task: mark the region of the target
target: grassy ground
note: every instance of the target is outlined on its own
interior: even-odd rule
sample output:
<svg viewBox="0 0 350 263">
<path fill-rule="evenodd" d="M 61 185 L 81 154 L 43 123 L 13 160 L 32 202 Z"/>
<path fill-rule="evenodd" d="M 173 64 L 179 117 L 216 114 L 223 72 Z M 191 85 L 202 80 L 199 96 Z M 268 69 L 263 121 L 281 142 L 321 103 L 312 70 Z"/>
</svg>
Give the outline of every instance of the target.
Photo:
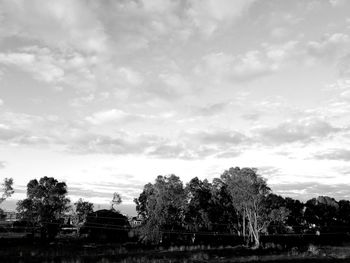
<svg viewBox="0 0 350 263">
<path fill-rule="evenodd" d="M 16 263 L 23 262 L 34 263 L 38 262 L 67 263 L 90 263 L 94 262 L 109 263 L 113 262 L 134 263 L 162 263 L 169 262 L 190 263 L 205 262 L 209 263 L 224 262 L 272 262 L 276 263 L 297 262 L 299 263 L 304 262 L 324 263 L 333 262 L 350 262 L 350 246 L 333 247 L 329 246 L 318 247 L 310 245 L 307 251 L 301 251 L 294 249 L 288 251 L 266 250 L 253 250 L 242 247 L 214 249 L 209 249 L 206 247 L 190 250 L 183 247 L 173 247 L 168 249 L 158 250 L 139 250 L 128 251 L 123 247 L 111 244 L 109 245 L 87 245 L 77 244 L 73 245 L 65 244 L 21 244 L 23 245 L 0 247 L 0 262 Z"/>
</svg>

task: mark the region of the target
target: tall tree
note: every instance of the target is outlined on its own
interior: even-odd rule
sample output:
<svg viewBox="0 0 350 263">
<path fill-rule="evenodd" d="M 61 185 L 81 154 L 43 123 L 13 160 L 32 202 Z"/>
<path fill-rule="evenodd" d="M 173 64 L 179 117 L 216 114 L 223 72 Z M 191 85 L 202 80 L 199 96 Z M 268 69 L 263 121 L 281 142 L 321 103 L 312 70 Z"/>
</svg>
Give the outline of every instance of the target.
<svg viewBox="0 0 350 263">
<path fill-rule="evenodd" d="M 1 191 L 2 193 L 0 199 L 0 204 L 4 201 L 14 193 L 13 184 L 13 179 L 11 178 L 5 178 L 4 181 L 1 186 Z"/>
<path fill-rule="evenodd" d="M 238 210 L 242 216 L 242 231 L 244 236 L 247 232 L 250 239 L 253 243 L 254 247 L 260 247 L 260 234 L 263 229 L 266 228 L 267 224 L 264 202 L 270 191 L 264 178 L 257 174 L 257 170 L 250 168 L 242 168 L 236 167 L 225 171 L 221 176 L 221 178 L 227 185 L 237 212 Z M 248 229 L 245 229 L 246 225 Z"/>
<path fill-rule="evenodd" d="M 22 219 L 32 222 L 32 224 L 41 228 L 41 233 L 43 238 L 53 238 L 57 233 L 60 220 L 63 214 L 68 208 L 69 200 L 66 196 L 67 192 L 67 187 L 65 182 L 59 182 L 54 178 L 45 176 L 38 181 L 35 179 L 30 181 L 27 185 L 27 198 L 18 202 L 17 205 L 17 209 Z"/>
<path fill-rule="evenodd" d="M 289 212 L 290 212 L 286 223 L 287 225 L 292 226 L 292 229 L 294 233 L 302 233 L 305 227 L 304 212 L 304 204 L 298 200 L 295 200 L 291 198 L 287 197 L 285 199 L 285 205 Z"/>
<path fill-rule="evenodd" d="M 190 230 L 195 231 L 203 231 L 207 230 L 212 229 L 211 213 L 212 203 L 212 197 L 211 184 L 206 180 L 202 181 L 195 177 L 187 184 L 185 188 L 186 198 L 187 204 L 185 210 L 184 219 L 186 224 Z"/>
<path fill-rule="evenodd" d="M 182 181 L 176 175 L 171 175 L 169 176 L 158 176 L 153 184 L 150 183 L 144 186 L 144 190 L 136 200 L 135 198 L 136 207 L 138 214 L 144 218 L 144 224 L 141 229 L 141 233 L 143 240 L 157 243 L 162 240 L 162 233 L 172 232 L 183 228 L 183 209 L 185 202 L 185 194 Z"/>
</svg>

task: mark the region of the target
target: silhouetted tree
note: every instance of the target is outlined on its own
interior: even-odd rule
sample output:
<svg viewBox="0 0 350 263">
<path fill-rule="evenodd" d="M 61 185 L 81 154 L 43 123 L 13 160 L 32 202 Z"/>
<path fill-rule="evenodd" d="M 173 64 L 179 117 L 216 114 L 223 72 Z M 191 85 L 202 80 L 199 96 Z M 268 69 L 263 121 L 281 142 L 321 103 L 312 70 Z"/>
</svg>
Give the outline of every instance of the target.
<svg viewBox="0 0 350 263">
<path fill-rule="evenodd" d="M 348 200 L 340 200 L 338 203 L 339 207 L 337 216 L 339 224 L 343 225 L 341 226 L 345 226 L 349 228 L 350 228 L 350 201 Z"/>
<path fill-rule="evenodd" d="M 78 221 L 78 224 L 81 224 L 85 222 L 87 215 L 93 212 L 93 207 L 94 207 L 93 203 L 91 203 L 87 201 L 83 201 L 83 199 L 81 198 L 75 203 L 74 203 Z"/>
<path fill-rule="evenodd" d="M 301 201 L 293 199 L 289 197 L 285 197 L 285 205 L 289 212 L 289 215 L 286 222 L 286 225 L 291 226 L 294 233 L 301 233 L 304 231 L 306 222 L 305 223 L 304 214 L 304 208 L 305 206 Z"/>
<path fill-rule="evenodd" d="M 0 192 L 2 193 L 0 199 L 0 204 L 3 202 L 14 193 L 13 187 L 13 179 L 11 178 L 5 178 L 3 183 L 1 184 L 1 188 Z M 0 219 L 1 219 L 5 218 L 5 214 L 4 212 L 0 207 Z"/>
<path fill-rule="evenodd" d="M 14 193 L 13 186 L 13 179 L 11 178 L 5 178 L 3 183 L 1 185 L 1 191 L 2 193 L 0 199 L 0 204 L 4 201 Z"/>
<path fill-rule="evenodd" d="M 54 238 L 59 228 L 60 220 L 63 214 L 68 209 L 69 200 L 66 196 L 67 192 L 67 185 L 63 182 L 58 182 L 54 177 L 43 177 L 38 181 L 35 179 L 30 181 L 27 186 L 27 198 L 17 203 L 17 211 L 19 212 L 21 219 L 32 222 L 32 224 L 41 228 L 41 236 L 44 238 Z"/>
<path fill-rule="evenodd" d="M 113 194 L 113 198 L 111 202 L 111 208 L 112 210 L 116 210 L 116 208 L 115 207 L 122 203 L 122 199 L 120 194 L 116 192 Z"/>
<path fill-rule="evenodd" d="M 192 231 L 200 231 L 212 229 L 212 222 L 210 217 L 212 202 L 211 184 L 206 180 L 202 181 L 195 177 L 187 184 L 185 189 L 186 197 L 186 204 L 184 214 L 184 220 L 187 227 L 189 229 Z"/>
<path fill-rule="evenodd" d="M 286 222 L 290 214 L 290 210 L 286 207 L 286 203 L 285 199 L 281 196 L 274 194 L 271 193 L 265 198 L 264 203 L 264 209 L 265 209 L 264 213 L 266 216 L 267 226 L 266 230 L 267 230 L 269 234 L 277 234 L 286 233 L 289 231 L 287 227 Z"/>
<path fill-rule="evenodd" d="M 318 198 L 314 198 L 309 200 L 305 203 L 306 208 L 304 216 L 306 221 L 310 224 L 315 225 L 317 229 L 321 231 L 321 232 L 328 231 L 335 225 L 337 225 L 337 217 L 339 206 L 335 199 L 325 196 L 319 196 Z"/>
<path fill-rule="evenodd" d="M 241 216 L 235 206 L 233 201 L 229 190 L 228 185 L 219 178 L 214 178 L 212 185 L 213 186 L 212 193 L 213 210 L 211 214 L 212 216 L 212 220 L 216 223 L 213 223 L 214 229 L 216 231 L 226 233 L 236 234 L 239 236 L 243 236 L 242 229 L 241 220 Z"/>
</svg>

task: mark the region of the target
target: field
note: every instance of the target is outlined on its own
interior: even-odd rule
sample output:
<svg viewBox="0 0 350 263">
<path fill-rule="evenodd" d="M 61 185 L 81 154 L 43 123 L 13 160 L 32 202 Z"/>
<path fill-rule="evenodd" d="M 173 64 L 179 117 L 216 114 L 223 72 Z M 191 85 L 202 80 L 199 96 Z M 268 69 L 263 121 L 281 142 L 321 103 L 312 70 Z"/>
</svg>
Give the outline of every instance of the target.
<svg viewBox="0 0 350 263">
<path fill-rule="evenodd" d="M 212 248 L 205 246 L 187 247 L 183 246 L 164 248 L 151 249 L 139 248 L 127 249 L 121 246 L 112 244 L 106 245 L 101 245 L 91 244 L 87 245 L 77 244 L 70 245 L 68 244 L 53 243 L 49 244 L 27 244 L 17 245 L 9 244 L 0 248 L 0 262 L 19 263 L 25 262 L 34 263 L 38 262 L 57 263 L 90 263 L 95 262 L 106 263 L 119 262 L 126 263 L 130 262 L 135 263 L 163 263 L 167 262 L 190 263 L 205 262 L 209 263 L 220 262 L 273 262 L 277 263 L 292 262 L 313 262 L 317 263 L 334 262 L 350 262 L 350 246 L 325 246 L 317 247 L 312 245 L 305 251 L 300 251 L 296 248 L 288 251 L 284 251 L 267 249 L 253 250 L 243 247 Z"/>
</svg>

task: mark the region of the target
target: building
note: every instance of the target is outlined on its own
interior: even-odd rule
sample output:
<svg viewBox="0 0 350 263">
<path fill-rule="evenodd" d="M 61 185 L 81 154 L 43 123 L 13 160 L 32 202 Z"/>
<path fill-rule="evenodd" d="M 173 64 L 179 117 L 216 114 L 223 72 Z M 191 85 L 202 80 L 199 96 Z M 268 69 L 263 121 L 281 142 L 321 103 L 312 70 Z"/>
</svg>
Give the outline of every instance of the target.
<svg viewBox="0 0 350 263">
<path fill-rule="evenodd" d="M 19 216 L 17 212 L 13 211 L 3 211 L 3 216 L 1 218 L 2 221 L 10 222 L 14 222 L 19 220 Z"/>
<path fill-rule="evenodd" d="M 133 228 L 140 226 L 141 226 L 141 225 L 143 221 L 141 217 L 139 216 L 135 216 L 137 217 L 131 217 L 129 220 L 130 226 Z"/>
</svg>

